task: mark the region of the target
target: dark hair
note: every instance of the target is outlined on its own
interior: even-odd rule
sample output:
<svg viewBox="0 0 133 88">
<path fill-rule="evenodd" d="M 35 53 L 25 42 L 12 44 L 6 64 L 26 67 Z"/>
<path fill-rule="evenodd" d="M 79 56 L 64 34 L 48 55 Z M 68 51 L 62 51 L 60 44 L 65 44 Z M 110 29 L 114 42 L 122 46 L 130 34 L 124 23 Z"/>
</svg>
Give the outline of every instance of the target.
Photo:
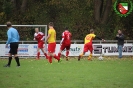
<svg viewBox="0 0 133 88">
<path fill-rule="evenodd" d="M 53 22 L 49 22 L 49 26 L 54 26 L 54 23 Z"/>
<path fill-rule="evenodd" d="M 90 33 L 94 32 L 94 30 L 92 29 L 90 29 Z"/>
<path fill-rule="evenodd" d="M 68 30 L 70 28 L 66 27 L 65 26 L 65 30 Z"/>
<path fill-rule="evenodd" d="M 12 25 L 12 23 L 10 22 L 8 22 L 6 23 L 7 27 L 11 27 Z"/>
</svg>

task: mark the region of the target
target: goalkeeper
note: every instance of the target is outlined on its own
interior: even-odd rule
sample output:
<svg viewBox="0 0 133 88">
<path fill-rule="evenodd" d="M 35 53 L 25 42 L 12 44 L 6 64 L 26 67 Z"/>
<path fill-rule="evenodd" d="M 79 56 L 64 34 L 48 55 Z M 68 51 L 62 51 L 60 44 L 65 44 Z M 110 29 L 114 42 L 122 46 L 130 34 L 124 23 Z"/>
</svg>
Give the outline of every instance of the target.
<svg viewBox="0 0 133 88">
<path fill-rule="evenodd" d="M 40 58 L 40 48 L 44 54 L 47 60 L 47 55 L 45 51 L 44 50 L 44 40 L 45 36 L 41 31 L 40 33 L 38 28 L 35 28 L 34 40 L 38 41 L 38 45 L 37 54 L 36 60 L 39 60 Z"/>
</svg>

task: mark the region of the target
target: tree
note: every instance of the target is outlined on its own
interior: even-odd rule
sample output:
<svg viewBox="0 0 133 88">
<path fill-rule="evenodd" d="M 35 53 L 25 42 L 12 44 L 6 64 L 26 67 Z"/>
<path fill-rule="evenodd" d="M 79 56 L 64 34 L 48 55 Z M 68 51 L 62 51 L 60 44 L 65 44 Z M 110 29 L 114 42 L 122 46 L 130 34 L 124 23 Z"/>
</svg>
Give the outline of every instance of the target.
<svg viewBox="0 0 133 88">
<path fill-rule="evenodd" d="M 0 0 L 0 20 L 1 24 L 5 24 L 7 22 L 5 21 L 10 21 L 14 24 L 47 24 L 51 21 L 53 21 L 55 26 L 55 29 L 58 30 L 57 35 L 57 39 L 60 39 L 61 35 L 61 32 L 63 32 L 65 26 L 66 27 L 67 26 L 72 33 L 73 35 L 72 39 L 83 39 L 83 38 L 89 31 L 92 28 L 96 29 L 95 33 L 104 38 L 108 39 L 112 39 L 114 38 L 116 34 L 118 29 L 124 29 L 124 34 L 127 35 L 126 39 L 132 39 L 133 27 L 133 13 L 130 14 L 126 17 L 121 17 L 117 15 L 114 11 L 113 7 L 113 3 L 117 0 Z M 23 31 L 21 31 L 22 28 L 18 29 L 20 30 L 19 33 L 23 35 Z M 30 33 L 29 29 L 28 31 L 27 29 L 28 33 Z M 1 34 L 3 34 L 2 31 Z"/>
<path fill-rule="evenodd" d="M 21 11 L 22 13 L 25 12 L 27 5 L 27 1 L 29 0 L 23 0 L 22 3 L 21 7 Z"/>
<path fill-rule="evenodd" d="M 109 16 L 110 11 L 111 13 L 112 4 L 112 0 L 106 0 L 105 7 L 104 6 L 104 0 L 94 0 L 94 13 L 95 23 L 98 24 L 106 24 Z"/>
</svg>

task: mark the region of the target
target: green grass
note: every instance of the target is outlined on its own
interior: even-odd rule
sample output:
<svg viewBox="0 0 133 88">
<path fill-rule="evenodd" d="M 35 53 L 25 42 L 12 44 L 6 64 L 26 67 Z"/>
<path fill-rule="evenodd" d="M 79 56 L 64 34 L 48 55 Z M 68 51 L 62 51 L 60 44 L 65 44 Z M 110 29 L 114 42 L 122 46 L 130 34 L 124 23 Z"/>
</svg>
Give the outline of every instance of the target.
<svg viewBox="0 0 133 88">
<path fill-rule="evenodd" d="M 47 60 L 42 59 L 37 61 L 32 59 L 22 59 L 20 60 L 21 64 L 21 67 L 18 68 L 17 69 L 15 60 L 12 61 L 12 64 L 10 68 L 4 68 L 3 65 L 6 64 L 7 60 L 5 59 L 0 59 L 0 88 L 133 88 L 133 59 L 129 58 L 127 58 L 119 60 L 115 58 L 111 59 L 109 58 L 105 60 L 101 61 L 95 59 L 92 61 L 88 61 L 87 59 L 83 59 L 80 61 L 76 61 L 78 60 L 73 58 L 68 62 L 64 60 L 60 63 L 54 60 L 52 65 L 47 62 Z"/>
</svg>

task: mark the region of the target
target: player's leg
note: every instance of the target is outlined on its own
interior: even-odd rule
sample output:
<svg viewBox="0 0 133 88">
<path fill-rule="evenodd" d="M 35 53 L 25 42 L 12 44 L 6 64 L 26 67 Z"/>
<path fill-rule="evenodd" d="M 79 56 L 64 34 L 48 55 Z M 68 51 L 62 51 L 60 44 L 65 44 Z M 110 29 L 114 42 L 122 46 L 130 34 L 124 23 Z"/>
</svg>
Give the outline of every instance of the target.
<svg viewBox="0 0 133 88">
<path fill-rule="evenodd" d="M 52 57 L 50 52 L 48 52 L 47 56 L 49 63 L 52 63 Z"/>
<path fill-rule="evenodd" d="M 79 55 L 78 60 L 79 62 L 81 58 L 81 57 L 86 53 L 83 49 L 83 52 Z"/>
<path fill-rule="evenodd" d="M 53 57 L 58 60 L 59 63 L 60 59 L 57 55 L 52 52 L 50 52 L 49 51 L 48 56 L 49 63 L 52 63 L 52 57 Z"/>
<path fill-rule="evenodd" d="M 40 48 L 37 48 L 37 55 L 36 60 L 39 60 L 40 58 Z"/>
<path fill-rule="evenodd" d="M 91 43 L 90 45 L 88 45 L 89 50 L 90 52 L 90 56 L 89 54 L 88 60 L 91 60 L 93 51 L 93 47 Z"/>
<path fill-rule="evenodd" d="M 12 54 L 10 52 L 8 55 L 8 63 L 3 67 L 10 67 L 12 59 Z"/>
<path fill-rule="evenodd" d="M 68 62 L 68 58 L 70 47 L 70 45 L 69 45 L 67 46 L 66 47 L 66 59 Z"/>
<path fill-rule="evenodd" d="M 49 43 L 48 46 L 48 55 L 47 56 L 49 63 L 52 63 L 52 57 L 54 52 L 55 52 L 53 48 L 54 48 L 56 44 L 54 45 L 53 43 Z"/>
<path fill-rule="evenodd" d="M 91 60 L 92 56 L 92 50 L 90 50 L 90 54 L 88 58 L 88 60 Z"/>
<path fill-rule="evenodd" d="M 16 61 L 18 68 L 20 65 L 19 58 L 17 54 L 18 46 L 20 44 L 16 43 L 15 42 L 14 47 L 13 54 Z"/>
<path fill-rule="evenodd" d="M 40 58 L 40 48 L 44 47 L 43 46 L 41 42 L 39 42 L 38 45 L 37 51 L 37 55 L 36 60 L 39 60 Z"/>
<path fill-rule="evenodd" d="M 88 45 L 86 43 L 84 46 L 83 52 L 79 55 L 78 60 L 79 62 L 80 60 L 80 59 L 88 50 Z"/>
<path fill-rule="evenodd" d="M 60 58 L 58 57 L 59 56 L 54 53 L 51 53 L 51 57 L 52 56 L 57 60 L 59 61 L 57 62 L 60 62 Z"/>
<path fill-rule="evenodd" d="M 59 51 L 58 56 L 60 59 L 61 53 L 65 48 L 66 47 L 62 44 L 60 47 L 60 51 Z"/>
<path fill-rule="evenodd" d="M 88 58 L 88 60 L 91 60 L 92 56 L 93 50 L 90 50 L 90 54 Z"/>
<path fill-rule="evenodd" d="M 47 59 L 48 59 L 47 54 L 44 50 L 44 48 L 41 48 L 41 50 L 44 54 L 46 58 Z"/>
<path fill-rule="evenodd" d="M 51 64 L 52 62 L 51 63 L 52 58 L 51 60 L 52 56 L 56 59 L 57 59 L 59 63 L 60 59 L 56 54 L 54 54 L 56 46 L 56 43 L 51 43 L 49 44 L 48 45 L 48 59 Z"/>
<path fill-rule="evenodd" d="M 12 59 L 12 52 L 13 46 L 14 45 L 10 44 L 10 48 L 8 56 L 8 63 L 3 67 L 10 67 Z"/>
<path fill-rule="evenodd" d="M 56 47 L 56 43 L 52 43 L 51 47 L 52 45 L 51 54 L 55 59 L 57 59 L 59 63 L 60 59 L 55 53 L 54 54 Z"/>
<path fill-rule="evenodd" d="M 17 54 L 14 54 L 14 57 L 16 61 L 18 68 L 20 65 L 20 63 L 19 58 Z"/>
<path fill-rule="evenodd" d="M 66 61 L 68 61 L 69 50 L 66 50 Z"/>
<path fill-rule="evenodd" d="M 59 59 L 60 58 L 62 50 L 60 48 L 58 55 Z"/>
<path fill-rule="evenodd" d="M 49 43 L 48 46 L 48 52 L 47 56 L 49 63 L 52 63 L 52 57 L 50 51 L 51 53 L 51 43 Z"/>
<path fill-rule="evenodd" d="M 47 54 L 44 49 L 44 42 L 40 42 L 39 45 L 39 47 L 45 56 L 47 60 Z"/>
</svg>

